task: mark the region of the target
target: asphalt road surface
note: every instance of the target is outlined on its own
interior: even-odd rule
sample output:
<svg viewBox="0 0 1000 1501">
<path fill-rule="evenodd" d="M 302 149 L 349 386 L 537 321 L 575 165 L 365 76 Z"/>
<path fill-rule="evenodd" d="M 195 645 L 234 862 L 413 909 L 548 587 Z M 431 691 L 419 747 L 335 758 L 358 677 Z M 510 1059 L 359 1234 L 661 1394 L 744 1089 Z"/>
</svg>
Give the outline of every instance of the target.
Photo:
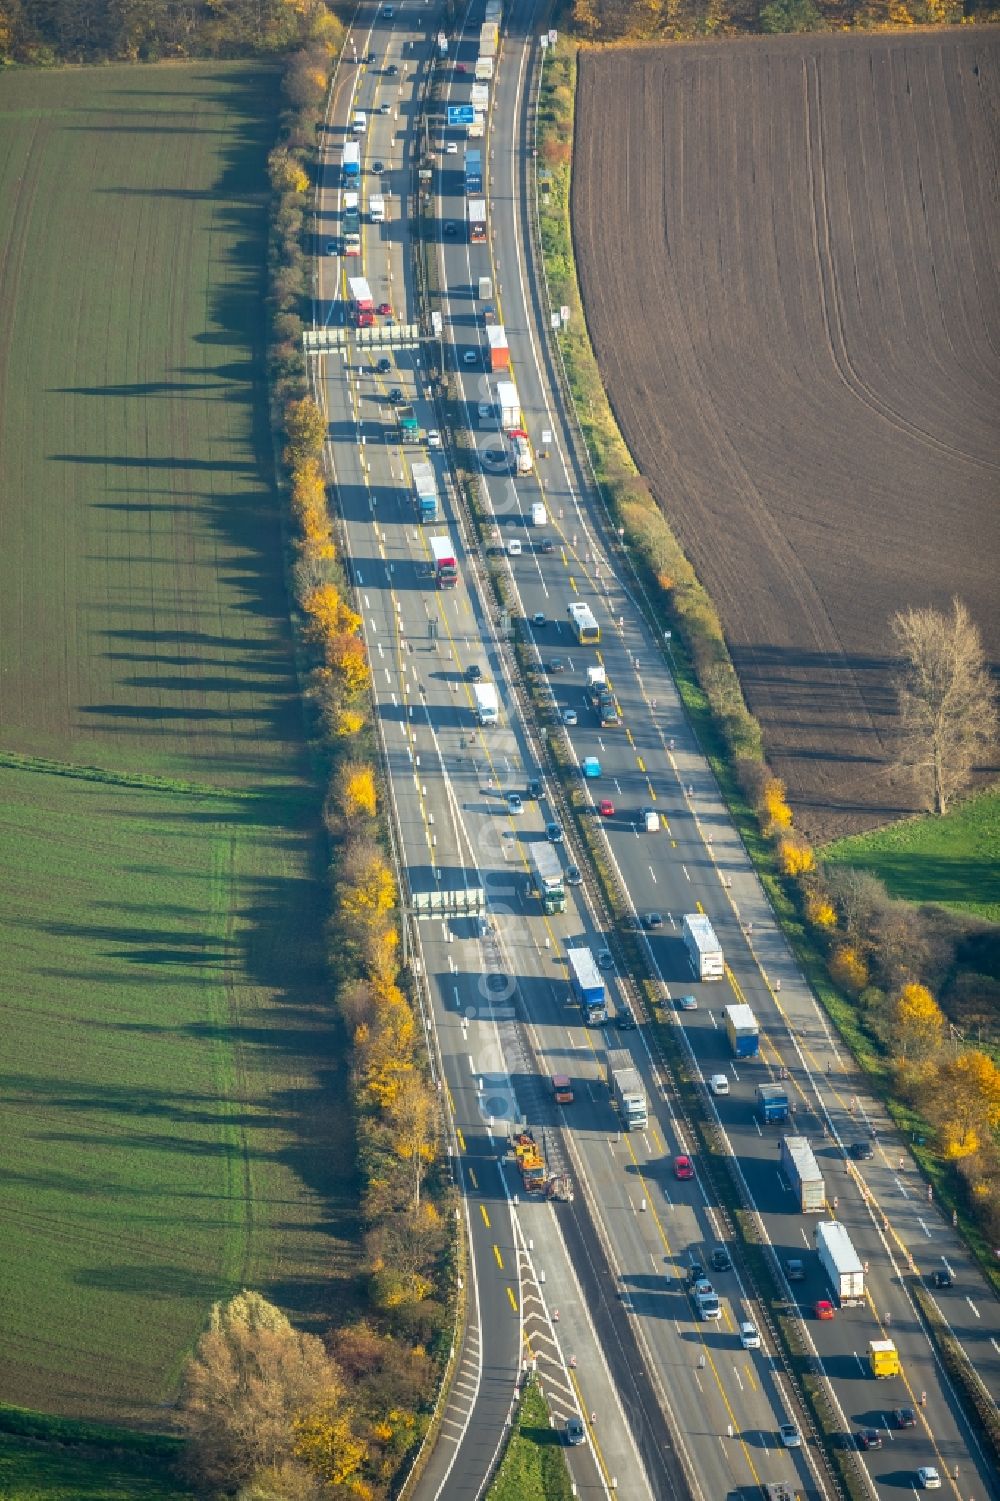
<svg viewBox="0 0 1000 1501">
<path fill-rule="evenodd" d="M 419 924 L 420 948 L 455 1127 L 456 1169 L 464 1186 L 475 1277 L 470 1343 L 457 1354 L 465 1400 L 452 1410 L 430 1467 L 439 1494 L 473 1496 L 501 1439 L 519 1371 L 536 1359 L 560 1417 L 579 1409 L 588 1420 L 588 1444 L 570 1453 L 581 1495 L 630 1480 L 629 1494 L 676 1495 L 678 1464 L 705 1497 L 750 1493 L 767 1479 L 795 1480 L 808 1495 L 822 1492 L 807 1449 L 783 1450 L 776 1431 L 790 1410 L 783 1374 L 766 1350 L 742 1350 L 736 1330 L 754 1312 L 732 1272 L 715 1279 L 724 1312 L 720 1325 L 699 1323 L 681 1282 L 687 1266 L 718 1240 L 718 1222 L 698 1183 L 673 1178 L 673 1157 L 688 1147 L 638 1032 L 620 1035 L 645 1075 L 652 1116 L 647 1132 L 619 1135 L 603 1077 L 605 1041 L 567 1002 L 566 942 L 604 943 L 585 898 L 547 919 L 526 891 L 525 849 L 555 812 L 545 800 L 510 818 L 502 793 L 524 789 L 540 763 L 506 679 L 507 652 L 485 615 L 476 556 L 467 550 L 440 457 L 431 450 L 445 504 L 442 528 L 415 524 L 407 468 L 418 451 L 399 448 L 386 391 L 398 383 L 431 428 L 417 351 L 398 351 L 380 378 L 370 355 L 327 358 L 324 373 L 335 469 L 373 668 L 400 831 L 413 892 L 486 888 L 491 928 L 468 917 Z M 793 1213 L 776 1169 L 774 1135 L 757 1130 L 750 1107 L 754 1082 L 787 1066 L 800 1103 L 795 1126 L 812 1137 L 838 1200 L 838 1212 L 870 1266 L 871 1305 L 809 1328 L 843 1414 L 845 1434 L 927 1391 L 917 1428 L 886 1437 L 867 1463 L 879 1494 L 909 1490 L 918 1464 L 961 1473 L 955 1496 L 997 1494 L 936 1364 L 891 1257 L 912 1249 L 921 1274 L 941 1255 L 959 1263 L 948 1233 L 885 1154 L 847 1173 L 835 1143 L 858 1132 L 866 1105 L 786 953 L 684 722 L 664 663 L 619 579 L 625 572 L 571 456 L 540 330 L 547 314 L 525 240 L 527 73 L 539 27 L 530 6 L 511 8 L 487 143 L 491 239 L 473 247 L 442 227 L 465 220 L 461 151 L 439 155 L 445 339 L 473 413 L 492 385 L 460 356 L 481 346 L 478 276 L 492 275 L 538 473 L 523 480 L 502 472 L 484 476 L 501 531 L 526 545 L 511 565 L 526 617 L 542 612 L 538 649 L 568 662 L 552 683 L 559 706 L 579 715 L 566 737 L 577 756 L 598 755 L 603 771 L 592 791 L 616 804 L 604 832 L 637 910 L 663 914 L 651 951 L 669 992 L 692 991 L 700 1002 L 684 1032 L 705 1075 L 727 1068 L 717 1013 L 735 995 L 752 1003 L 766 1035 L 762 1061 L 731 1072 L 720 1115 L 766 1229 L 782 1256 L 800 1246 L 809 1269 L 803 1305 L 823 1293 L 807 1221 Z M 318 234 L 336 238 L 339 148 L 352 100 L 371 112 L 365 162 L 384 161 L 391 205 L 385 226 L 365 228 L 361 261 L 376 298 L 412 322 L 403 196 L 410 184 L 407 129 L 437 25 L 427 8 L 402 5 L 371 34 L 375 66 L 343 69 L 331 124 Z M 542 1130 L 578 1186 L 573 1206 L 513 1202 L 519 1187 L 504 1151 L 508 1125 L 517 1117 Z M 974 1340 L 983 1379 L 996 1379 L 996 1305 L 965 1265 L 943 1308 L 961 1339 Z M 710 914 L 728 951 L 729 975 L 723 986 L 692 986 L 677 936 L 681 914 L 701 907 Z M 601 731 L 583 702 L 584 667 L 601 657 L 623 708 L 623 726 Z M 476 661 L 501 690 L 501 726 L 477 731 L 463 670 Z M 460 586 L 439 592 L 427 575 L 427 533 L 448 527 L 460 557 Z M 875 1384 L 862 1365 L 868 1340 L 880 1336 L 888 1313 L 906 1380 Z M 343 263 L 323 255 L 317 318 L 334 325 L 343 314 Z M 603 628 L 600 648 L 575 646 L 565 608 L 576 597 L 590 602 Z M 541 553 L 525 520 L 535 499 L 546 502 L 554 551 Z M 556 1108 L 544 1081 L 556 1069 L 574 1078 L 574 1105 Z M 638 836 L 631 815 L 648 803 L 667 818 L 663 833 Z M 452 62 L 474 62 L 477 10 Z M 451 101 L 468 98 L 470 72 L 450 74 Z M 482 448 L 503 446 L 470 422 Z"/>
</svg>

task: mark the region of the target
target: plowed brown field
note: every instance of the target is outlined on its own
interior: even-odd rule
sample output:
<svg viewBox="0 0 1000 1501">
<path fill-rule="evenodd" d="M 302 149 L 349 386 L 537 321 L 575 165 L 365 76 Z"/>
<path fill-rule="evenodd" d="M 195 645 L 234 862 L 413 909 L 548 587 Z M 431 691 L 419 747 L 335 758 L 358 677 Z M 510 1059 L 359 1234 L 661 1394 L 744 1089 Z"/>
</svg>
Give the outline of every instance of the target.
<svg viewBox="0 0 1000 1501">
<path fill-rule="evenodd" d="M 720 609 L 749 702 L 764 724 L 770 761 L 788 784 L 801 828 L 817 839 L 876 823 L 912 806 L 910 791 L 887 770 L 893 706 L 888 690 L 889 616 L 908 604 L 945 606 L 957 592 L 982 626 L 993 660 L 999 658 L 1000 301 L 997 202 L 1000 126 L 997 81 L 1000 33 L 965 30 L 908 36 L 786 38 L 582 55 L 574 164 L 573 231 L 588 322 L 613 407 L 631 449 Z"/>
</svg>

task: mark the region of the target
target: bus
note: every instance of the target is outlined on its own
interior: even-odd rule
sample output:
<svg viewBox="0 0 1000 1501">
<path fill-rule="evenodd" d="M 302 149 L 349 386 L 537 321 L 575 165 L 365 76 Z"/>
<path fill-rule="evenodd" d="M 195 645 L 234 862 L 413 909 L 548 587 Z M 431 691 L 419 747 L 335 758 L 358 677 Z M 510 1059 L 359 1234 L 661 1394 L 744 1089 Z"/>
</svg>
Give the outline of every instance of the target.
<svg viewBox="0 0 1000 1501">
<path fill-rule="evenodd" d="M 581 644 L 596 644 L 600 642 L 601 636 L 600 628 L 590 607 L 581 602 L 573 602 L 568 605 L 567 612 L 571 627 L 575 634 L 577 641 Z"/>
</svg>

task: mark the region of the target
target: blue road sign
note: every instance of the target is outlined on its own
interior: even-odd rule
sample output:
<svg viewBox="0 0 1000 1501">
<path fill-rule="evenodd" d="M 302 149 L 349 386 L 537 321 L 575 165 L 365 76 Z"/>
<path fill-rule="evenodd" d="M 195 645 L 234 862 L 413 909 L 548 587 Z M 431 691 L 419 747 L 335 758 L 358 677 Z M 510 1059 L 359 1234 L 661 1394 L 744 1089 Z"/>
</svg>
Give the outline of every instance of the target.
<svg viewBox="0 0 1000 1501">
<path fill-rule="evenodd" d="M 473 106 L 471 105 L 448 106 L 447 113 L 447 121 L 449 126 L 467 126 L 474 123 L 475 113 Z"/>
</svg>

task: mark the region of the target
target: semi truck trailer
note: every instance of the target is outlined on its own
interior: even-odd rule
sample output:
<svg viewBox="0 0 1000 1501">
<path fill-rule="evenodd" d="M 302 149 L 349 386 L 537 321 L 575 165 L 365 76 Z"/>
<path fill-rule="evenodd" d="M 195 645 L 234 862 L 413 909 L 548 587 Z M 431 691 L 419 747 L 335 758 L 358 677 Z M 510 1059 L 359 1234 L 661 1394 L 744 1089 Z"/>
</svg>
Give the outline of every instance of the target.
<svg viewBox="0 0 1000 1501">
<path fill-rule="evenodd" d="M 630 1054 L 624 1049 L 608 1050 L 607 1061 L 608 1079 L 612 1100 L 618 1112 L 623 1128 L 628 1130 L 645 1129 L 648 1124 L 648 1111 L 646 1094 L 641 1077 L 633 1062 Z"/>
<path fill-rule="evenodd" d="M 587 948 L 572 948 L 567 950 L 567 959 L 572 990 L 583 1011 L 587 1024 L 604 1023 L 607 1019 L 607 1005 L 604 983 L 592 952 Z"/>
<path fill-rule="evenodd" d="M 429 542 L 434 565 L 435 580 L 439 588 L 455 587 L 458 580 L 458 568 L 456 556 L 449 537 L 445 535 L 430 536 Z"/>
<path fill-rule="evenodd" d="M 751 1058 L 759 1055 L 759 1029 L 756 1017 L 749 1005 L 742 1003 L 725 1006 L 725 1026 L 733 1056 L 737 1058 Z"/>
<path fill-rule="evenodd" d="M 823 1221 L 815 1226 L 814 1238 L 821 1265 L 829 1280 L 836 1300 L 840 1306 L 856 1306 L 864 1303 L 865 1295 L 863 1266 L 844 1226 L 839 1221 Z"/>
<path fill-rule="evenodd" d="M 781 1123 L 788 1119 L 789 1111 L 788 1093 L 785 1084 L 768 1083 L 756 1085 L 755 1096 L 757 1112 L 763 1124 Z"/>
<path fill-rule="evenodd" d="M 701 980 L 723 979 L 725 974 L 725 963 L 723 951 L 707 916 L 703 914 L 686 914 L 683 919 L 682 937 L 697 978 Z"/>
<path fill-rule="evenodd" d="M 428 462 L 413 463 L 411 468 L 416 504 L 419 520 L 423 523 L 432 522 L 438 520 L 439 504 L 437 486 L 433 468 Z"/>
<path fill-rule="evenodd" d="M 802 1213 L 824 1212 L 826 1204 L 825 1183 L 807 1139 L 802 1136 L 784 1136 L 781 1141 L 781 1164 L 798 1201 Z"/>
<path fill-rule="evenodd" d="M 563 867 L 558 852 L 552 844 L 546 840 L 533 843 L 529 846 L 529 858 L 532 871 L 533 887 L 542 900 L 543 910 L 548 914 L 565 911 L 566 898 Z"/>
</svg>

